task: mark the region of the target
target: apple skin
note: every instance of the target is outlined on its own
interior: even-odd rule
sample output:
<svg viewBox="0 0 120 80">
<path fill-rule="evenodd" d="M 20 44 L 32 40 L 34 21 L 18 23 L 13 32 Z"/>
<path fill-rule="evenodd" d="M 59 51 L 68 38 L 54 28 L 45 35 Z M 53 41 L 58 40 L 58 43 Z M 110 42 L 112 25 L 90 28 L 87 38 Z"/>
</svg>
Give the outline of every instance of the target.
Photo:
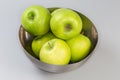
<svg viewBox="0 0 120 80">
<path fill-rule="evenodd" d="M 45 43 L 42 47 L 40 51 L 40 53 L 39 57 L 41 61 L 49 64 L 58 65 L 66 65 L 70 62 L 71 54 L 70 49 L 67 43 L 64 41 L 60 39 L 53 39 Z"/>
<path fill-rule="evenodd" d="M 40 50 L 43 45 L 44 44 L 48 41 L 52 39 L 57 38 L 50 32 L 46 33 L 46 34 L 42 36 L 38 36 L 33 39 L 32 44 L 32 49 L 34 53 L 36 56 L 37 57 L 39 58 L 39 52 Z"/>
<path fill-rule="evenodd" d="M 81 34 L 69 40 L 67 40 L 67 42 L 71 50 L 71 62 L 77 62 L 81 60 L 86 57 L 89 53 L 91 48 L 91 42 L 89 38 Z"/>
<path fill-rule="evenodd" d="M 51 17 L 50 13 L 45 7 L 41 6 L 33 5 L 35 6 L 31 6 L 25 9 L 22 15 L 21 20 L 22 25 L 25 30 L 31 34 L 36 36 L 41 35 L 43 35 L 49 31 L 50 22 L 49 24 L 50 20 L 50 16 Z"/>
<path fill-rule="evenodd" d="M 65 8 L 61 8 L 57 9 L 51 13 L 50 26 L 50 27 L 52 31 L 57 37 L 62 39 L 67 40 L 77 35 L 81 32 L 82 28 L 82 22 L 81 18 L 75 11 Z"/>
</svg>

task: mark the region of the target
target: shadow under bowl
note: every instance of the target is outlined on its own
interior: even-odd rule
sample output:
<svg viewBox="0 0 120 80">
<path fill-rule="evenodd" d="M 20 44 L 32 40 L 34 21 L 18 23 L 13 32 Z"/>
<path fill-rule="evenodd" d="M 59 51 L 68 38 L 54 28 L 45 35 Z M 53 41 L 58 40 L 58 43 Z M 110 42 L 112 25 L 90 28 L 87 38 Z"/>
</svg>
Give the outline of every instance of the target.
<svg viewBox="0 0 120 80">
<path fill-rule="evenodd" d="M 83 34 L 89 38 L 91 40 L 92 44 L 91 50 L 89 54 L 82 60 L 78 62 L 74 63 L 71 63 L 67 65 L 62 66 L 58 65 L 47 64 L 47 63 L 42 62 L 38 59 L 37 58 L 34 54 L 31 47 L 32 40 L 34 39 L 34 36 L 30 34 L 23 29 L 22 25 L 20 26 L 19 33 L 19 39 L 23 49 L 26 55 L 36 66 L 42 70 L 49 72 L 58 73 L 60 73 L 70 71 L 75 69 L 79 67 L 85 63 L 89 58 L 92 54 L 94 49 L 95 49 L 96 45 L 98 41 L 98 33 L 95 26 L 94 25 L 87 17 L 79 12 L 78 12 L 74 10 L 76 12 L 79 14 L 82 20 L 83 24 L 83 28 L 81 34 Z M 59 8 L 49 8 L 47 9 L 51 12 Z"/>
</svg>

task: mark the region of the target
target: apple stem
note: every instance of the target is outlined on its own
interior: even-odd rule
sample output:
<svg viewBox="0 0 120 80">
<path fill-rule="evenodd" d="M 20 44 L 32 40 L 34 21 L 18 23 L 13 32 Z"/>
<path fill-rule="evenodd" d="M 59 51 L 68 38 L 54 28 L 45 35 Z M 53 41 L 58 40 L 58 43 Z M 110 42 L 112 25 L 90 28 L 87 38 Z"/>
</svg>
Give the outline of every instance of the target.
<svg viewBox="0 0 120 80">
<path fill-rule="evenodd" d="M 66 26 L 66 31 L 70 31 L 71 30 L 71 26 L 69 25 Z"/>
<path fill-rule="evenodd" d="M 52 47 L 52 46 L 48 41 L 48 45 L 50 46 L 51 49 Z"/>
<path fill-rule="evenodd" d="M 35 13 L 31 12 L 28 14 L 28 18 L 31 20 L 34 20 L 35 15 L 33 14 Z"/>
<path fill-rule="evenodd" d="M 33 20 L 34 18 L 35 17 L 31 16 L 30 19 Z"/>
</svg>

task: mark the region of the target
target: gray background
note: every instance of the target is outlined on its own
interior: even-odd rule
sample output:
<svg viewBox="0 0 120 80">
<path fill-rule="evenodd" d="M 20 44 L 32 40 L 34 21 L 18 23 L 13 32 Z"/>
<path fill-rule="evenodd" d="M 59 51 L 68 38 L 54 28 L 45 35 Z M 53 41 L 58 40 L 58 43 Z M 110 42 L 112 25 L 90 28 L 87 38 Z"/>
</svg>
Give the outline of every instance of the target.
<svg viewBox="0 0 120 80">
<path fill-rule="evenodd" d="M 120 35 L 120 8 L 119 10 L 120 4 L 120 0 L 0 0 L 0 80 L 120 80 Z M 65 7 L 77 10 L 84 14 L 91 19 L 91 20 L 95 25 L 97 29 L 99 34 L 99 38 L 98 43 L 94 52 L 94 53 L 87 63 L 75 70 L 65 73 L 57 74 L 53 74 L 42 71 L 35 67 L 33 63 L 26 57 L 20 45 L 18 35 L 18 31 L 21 23 L 20 21 L 21 15 L 24 9 L 31 5 L 38 5 L 42 5 L 46 7 Z"/>
</svg>

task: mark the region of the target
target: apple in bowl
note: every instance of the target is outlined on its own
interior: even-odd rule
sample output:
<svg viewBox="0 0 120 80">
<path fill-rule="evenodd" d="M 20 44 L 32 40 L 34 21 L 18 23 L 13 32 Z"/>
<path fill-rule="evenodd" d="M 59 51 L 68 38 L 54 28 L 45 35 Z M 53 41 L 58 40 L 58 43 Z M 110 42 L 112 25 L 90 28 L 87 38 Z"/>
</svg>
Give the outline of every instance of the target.
<svg viewBox="0 0 120 80">
<path fill-rule="evenodd" d="M 42 61 L 49 64 L 60 65 L 65 65 L 69 64 L 71 57 L 70 47 L 68 46 L 66 42 L 60 39 L 53 39 L 51 40 L 50 40 L 43 45 L 40 51 L 40 55 L 39 56 L 41 61 Z"/>
<path fill-rule="evenodd" d="M 25 9 L 22 15 L 21 20 L 22 25 L 25 30 L 33 35 L 38 36 L 39 35 L 43 35 L 49 31 L 49 23 L 51 15 L 50 14 L 48 10 L 48 9 L 45 8 L 45 7 L 37 5 L 33 5 L 35 6 L 31 6 Z"/>
<path fill-rule="evenodd" d="M 65 8 L 62 8 L 58 9 L 54 11 L 51 13 L 50 26 L 52 31 L 57 37 L 62 39 L 67 40 L 71 38 L 72 38 L 80 33 L 82 29 L 82 22 L 81 18 L 77 13 L 70 9 Z"/>
<path fill-rule="evenodd" d="M 71 50 L 71 61 L 72 63 L 77 62 L 81 60 L 86 57 L 89 53 L 91 48 L 91 42 L 89 38 L 81 34 L 79 34 L 79 35 L 71 39 L 67 40 L 67 42 Z"/>
</svg>

